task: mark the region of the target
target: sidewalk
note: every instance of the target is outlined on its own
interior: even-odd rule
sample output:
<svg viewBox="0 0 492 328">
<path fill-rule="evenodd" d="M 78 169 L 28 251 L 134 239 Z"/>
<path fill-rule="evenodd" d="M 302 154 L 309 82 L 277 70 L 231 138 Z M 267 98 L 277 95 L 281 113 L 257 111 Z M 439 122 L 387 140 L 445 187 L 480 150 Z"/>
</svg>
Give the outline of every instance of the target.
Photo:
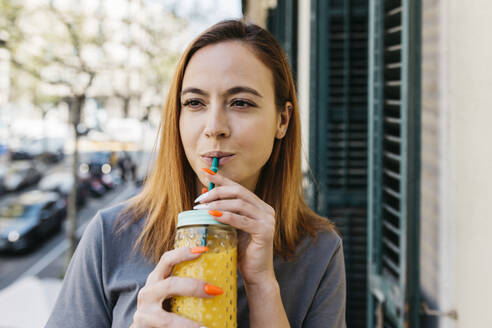
<svg viewBox="0 0 492 328">
<path fill-rule="evenodd" d="M 0 291 L 0 328 L 42 328 L 48 319 L 61 287 L 62 281 L 60 278 L 65 262 L 65 252 L 68 248 L 68 245 L 61 255 L 37 272 L 32 275 L 22 276 L 11 285 Z M 127 184 L 113 200 L 104 207 L 108 207 L 129 198 L 137 191 L 133 185 Z"/>
<path fill-rule="evenodd" d="M 34 276 L 24 278 L 1 291 L 0 296 L 1 322 L 0 328 L 34 328 L 43 327 L 47 320 L 61 287 L 61 280 L 55 279 L 45 279 L 41 280 Z"/>
</svg>

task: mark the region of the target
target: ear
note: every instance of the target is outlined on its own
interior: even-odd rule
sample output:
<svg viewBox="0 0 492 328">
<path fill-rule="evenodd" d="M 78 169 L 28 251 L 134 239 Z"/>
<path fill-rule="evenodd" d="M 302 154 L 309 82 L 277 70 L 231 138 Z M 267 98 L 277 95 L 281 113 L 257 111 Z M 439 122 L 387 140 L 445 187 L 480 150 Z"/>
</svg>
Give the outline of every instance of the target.
<svg viewBox="0 0 492 328">
<path fill-rule="evenodd" d="M 277 125 L 277 129 L 275 137 L 278 139 L 282 139 L 285 136 L 290 120 L 293 109 L 293 107 L 292 103 L 288 101 L 289 102 L 286 102 L 283 109 L 278 115 Z"/>
</svg>

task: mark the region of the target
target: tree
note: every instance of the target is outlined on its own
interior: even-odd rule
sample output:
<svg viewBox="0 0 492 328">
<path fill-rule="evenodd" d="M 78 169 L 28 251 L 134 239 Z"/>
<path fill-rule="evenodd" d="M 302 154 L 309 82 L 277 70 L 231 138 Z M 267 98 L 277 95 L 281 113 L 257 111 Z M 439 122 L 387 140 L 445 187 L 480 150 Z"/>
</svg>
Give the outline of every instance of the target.
<svg viewBox="0 0 492 328">
<path fill-rule="evenodd" d="M 77 205 L 77 192 L 79 157 L 78 146 L 80 134 L 79 129 L 82 110 L 88 94 L 99 69 L 97 60 L 88 61 L 87 52 L 97 55 L 101 50 L 103 40 L 93 35 L 84 34 L 83 30 L 88 18 L 86 13 L 73 9 L 60 10 L 53 2 L 33 8 L 25 8 L 8 0 L 1 0 L 6 14 L 2 20 L 2 29 L 7 31 L 9 36 L 5 46 L 10 53 L 11 63 L 17 70 L 27 73 L 33 78 L 54 88 L 50 92 L 63 98 L 68 105 L 74 133 L 74 150 L 72 166 L 72 171 L 74 184 L 69 198 L 67 234 L 70 241 L 70 257 L 76 248 Z M 25 22 L 29 21 L 49 23 L 49 26 L 39 26 L 35 31 Z M 39 98 L 36 87 L 36 92 L 33 96 L 32 100 L 35 104 Z"/>
<path fill-rule="evenodd" d="M 155 5 L 139 0 L 119 0 L 128 5 L 126 15 L 109 17 L 112 12 L 106 3 L 101 0 L 95 8 L 78 1 L 64 1 L 46 0 L 36 5 L 23 6 L 21 1 L 11 0 L 0 0 L 0 35 L 7 35 L 4 46 L 9 52 L 13 70 L 11 99 L 26 97 L 34 104 L 45 103 L 45 99 L 62 100 L 68 105 L 75 146 L 72 165 L 73 180 L 75 181 L 69 202 L 67 234 L 70 241 L 70 256 L 75 251 L 76 241 L 77 210 L 76 206 L 79 159 L 78 145 L 83 107 L 88 97 L 108 98 L 113 97 L 123 99 L 123 112 L 127 115 L 130 102 L 135 101 L 143 111 L 141 117 L 148 118 L 150 109 L 161 107 L 164 100 L 164 89 L 171 77 L 172 69 L 178 58 L 178 53 L 182 47 L 179 38 L 181 34 L 186 32 L 186 22 Z M 122 48 L 127 50 L 125 56 L 118 56 Z M 121 76 L 125 76 L 124 83 L 120 84 Z M 33 85 L 29 89 L 25 88 L 26 84 Z M 42 110 L 44 106 L 37 106 Z"/>
<path fill-rule="evenodd" d="M 112 65 L 111 74 L 113 74 L 112 93 L 123 101 L 123 117 L 129 117 L 130 102 L 135 101 L 143 108 L 161 107 L 164 100 L 164 89 L 171 78 L 173 68 L 179 58 L 182 42 L 177 42 L 182 32 L 186 30 L 187 23 L 170 12 L 159 6 L 150 4 L 137 0 L 126 0 L 126 9 L 124 14 L 121 18 L 119 32 L 124 33 L 121 42 L 125 50 L 125 55 L 119 58 L 113 58 L 110 65 Z M 109 32 L 111 28 L 104 28 L 105 33 Z"/>
</svg>

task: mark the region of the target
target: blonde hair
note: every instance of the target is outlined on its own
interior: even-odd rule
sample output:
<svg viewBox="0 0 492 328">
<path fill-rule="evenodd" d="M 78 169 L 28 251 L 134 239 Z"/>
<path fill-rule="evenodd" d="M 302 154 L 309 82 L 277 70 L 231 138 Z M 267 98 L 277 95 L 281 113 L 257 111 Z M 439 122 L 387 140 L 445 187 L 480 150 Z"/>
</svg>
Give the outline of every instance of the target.
<svg viewBox="0 0 492 328">
<path fill-rule="evenodd" d="M 292 103 L 292 114 L 286 134 L 283 139 L 275 139 L 271 156 L 262 169 L 254 193 L 276 210 L 276 229 L 274 239 L 274 251 L 285 258 L 292 258 L 301 239 L 306 235 L 316 238 L 317 231 L 334 229 L 333 223 L 315 213 L 305 204 L 302 186 L 300 117 L 296 98 L 294 81 L 286 57 L 279 44 L 271 34 L 257 25 L 245 23 L 237 20 L 228 20 L 216 24 L 197 37 L 185 51 L 178 64 L 163 111 L 160 132 L 160 146 L 155 163 L 140 193 L 130 200 L 130 204 L 123 213 L 130 214 L 121 216 L 132 219 L 122 221 L 131 224 L 142 219 L 146 220 L 142 231 L 135 246 L 156 263 L 164 252 L 173 248 L 178 213 L 192 208 L 196 190 L 196 176 L 186 159 L 179 131 L 180 97 L 182 82 L 187 65 L 194 53 L 205 46 L 222 42 L 235 40 L 243 42 L 249 46 L 257 56 L 272 72 L 274 82 L 275 102 L 280 112 L 288 101 Z"/>
</svg>

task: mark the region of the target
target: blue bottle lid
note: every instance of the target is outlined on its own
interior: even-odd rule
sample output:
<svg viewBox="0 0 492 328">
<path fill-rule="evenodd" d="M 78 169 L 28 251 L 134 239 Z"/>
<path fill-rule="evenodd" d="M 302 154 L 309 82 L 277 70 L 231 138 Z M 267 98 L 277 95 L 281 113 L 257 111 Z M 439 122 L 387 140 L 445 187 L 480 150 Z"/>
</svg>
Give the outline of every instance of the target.
<svg viewBox="0 0 492 328">
<path fill-rule="evenodd" d="M 207 210 L 190 210 L 188 211 L 184 211 L 178 214 L 178 222 L 177 227 L 189 226 L 194 225 L 221 225 L 225 226 L 225 224 L 221 223 L 214 219 L 214 216 L 210 215 Z"/>
</svg>

